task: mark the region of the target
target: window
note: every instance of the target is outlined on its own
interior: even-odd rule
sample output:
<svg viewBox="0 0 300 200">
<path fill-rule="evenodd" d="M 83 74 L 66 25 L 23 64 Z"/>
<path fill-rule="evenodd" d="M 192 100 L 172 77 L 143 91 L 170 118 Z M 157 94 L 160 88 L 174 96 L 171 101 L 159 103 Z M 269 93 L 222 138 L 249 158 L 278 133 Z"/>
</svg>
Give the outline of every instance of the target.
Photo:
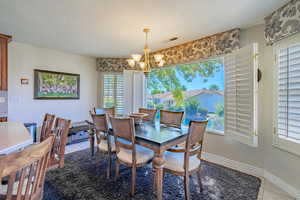
<svg viewBox="0 0 300 200">
<path fill-rule="evenodd" d="M 274 138 L 274 145 L 289 151 L 296 154 L 300 155 L 300 88 L 300 44 L 295 44 L 292 39 L 291 44 L 283 45 L 278 45 L 276 49 L 276 67 L 275 78 L 276 82 L 275 86 L 276 100 L 276 107 L 275 126 L 274 130 L 276 134 Z"/>
<path fill-rule="evenodd" d="M 223 59 L 219 58 L 202 62 L 158 69 L 150 72 L 147 82 L 147 107 L 152 108 L 163 109 L 175 111 L 185 111 L 185 117 L 184 115 L 183 125 L 188 125 L 190 120 L 204 120 L 208 119 L 208 129 L 212 131 L 224 133 L 224 74 Z"/>
<path fill-rule="evenodd" d="M 123 113 L 124 107 L 123 92 L 124 94 L 123 83 L 123 75 L 121 74 L 104 74 L 103 77 L 103 106 L 108 108 L 109 107 L 115 107 L 116 111 L 116 113 Z"/>
</svg>

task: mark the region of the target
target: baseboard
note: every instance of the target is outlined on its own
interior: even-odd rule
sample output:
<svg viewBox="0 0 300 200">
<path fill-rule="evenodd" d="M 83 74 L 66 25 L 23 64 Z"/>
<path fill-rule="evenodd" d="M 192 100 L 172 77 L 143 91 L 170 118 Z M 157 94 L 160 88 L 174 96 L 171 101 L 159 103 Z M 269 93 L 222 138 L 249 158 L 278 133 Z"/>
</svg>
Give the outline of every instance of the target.
<svg viewBox="0 0 300 200">
<path fill-rule="evenodd" d="M 272 183 L 286 192 L 290 195 L 294 197 L 298 200 L 300 200 L 300 191 L 299 191 L 295 188 L 284 181 L 273 174 L 265 170 L 264 172 L 264 176 L 268 181 L 272 182 Z"/>
<path fill-rule="evenodd" d="M 236 161 L 217 155 L 205 152 L 202 153 L 202 158 L 205 160 L 236 170 L 240 171 L 244 173 L 267 179 L 269 181 L 286 192 L 297 200 L 300 200 L 300 191 L 295 188 L 276 176 L 265 170 L 248 164 Z"/>
<path fill-rule="evenodd" d="M 202 157 L 203 159 L 217 164 L 222 165 L 229 168 L 240 171 L 247 174 L 253 175 L 259 177 L 264 177 L 264 170 L 260 168 L 247 164 L 229 159 L 221 156 L 205 152 L 202 152 Z"/>
</svg>

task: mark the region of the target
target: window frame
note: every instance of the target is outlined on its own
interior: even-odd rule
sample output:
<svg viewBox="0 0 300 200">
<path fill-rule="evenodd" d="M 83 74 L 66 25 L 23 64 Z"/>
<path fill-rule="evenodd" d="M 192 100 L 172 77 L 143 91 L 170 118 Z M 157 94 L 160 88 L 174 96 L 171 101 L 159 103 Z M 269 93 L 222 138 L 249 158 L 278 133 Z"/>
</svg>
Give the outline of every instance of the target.
<svg viewBox="0 0 300 200">
<path fill-rule="evenodd" d="M 277 120 L 278 108 L 278 58 L 278 54 L 281 49 L 285 49 L 291 47 L 291 46 L 300 45 L 300 34 L 297 34 L 289 38 L 284 39 L 280 41 L 274 45 L 273 50 L 273 58 L 274 56 L 273 64 L 274 68 L 273 73 L 273 95 L 274 99 L 273 104 L 273 138 L 272 145 L 275 147 L 293 154 L 296 155 L 300 156 L 300 141 L 290 138 L 279 135 L 278 134 Z"/>
</svg>

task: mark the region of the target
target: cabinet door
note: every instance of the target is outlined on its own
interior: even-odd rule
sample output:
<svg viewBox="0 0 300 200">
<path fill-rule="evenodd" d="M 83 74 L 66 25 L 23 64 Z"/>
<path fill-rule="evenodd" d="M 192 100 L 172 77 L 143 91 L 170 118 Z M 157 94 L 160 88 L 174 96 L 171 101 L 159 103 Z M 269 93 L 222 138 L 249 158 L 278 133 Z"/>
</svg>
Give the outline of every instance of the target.
<svg viewBox="0 0 300 200">
<path fill-rule="evenodd" d="M 7 46 L 8 40 L 4 38 L 0 38 L 0 90 L 7 90 L 7 57 Z"/>
</svg>

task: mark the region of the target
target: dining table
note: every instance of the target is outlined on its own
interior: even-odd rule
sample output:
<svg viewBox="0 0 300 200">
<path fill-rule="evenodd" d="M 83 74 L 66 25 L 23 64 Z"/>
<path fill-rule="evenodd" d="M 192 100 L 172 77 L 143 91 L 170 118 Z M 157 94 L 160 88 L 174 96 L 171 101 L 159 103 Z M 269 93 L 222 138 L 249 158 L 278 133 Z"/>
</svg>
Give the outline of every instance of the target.
<svg viewBox="0 0 300 200">
<path fill-rule="evenodd" d="M 33 144 L 33 139 L 29 132 L 26 128 L 23 123 L 19 122 L 1 122 L 0 125 L 0 155 L 5 154 L 9 154 L 9 153 L 17 151 Z"/>
<path fill-rule="evenodd" d="M 152 121 L 147 121 L 145 120 L 141 123 L 135 124 L 135 138 L 136 144 L 146 147 L 154 151 L 154 157 L 152 161 L 152 164 L 154 172 L 154 191 L 158 200 L 162 200 L 163 186 L 163 167 L 165 162 L 164 157 L 164 152 L 174 146 L 178 145 L 186 140 L 188 130 L 183 128 L 180 129 L 175 127 L 167 126 L 160 124 L 160 122 L 156 120 Z M 95 138 L 95 133 L 91 132 L 91 145 L 90 147 L 93 153 Z M 111 127 L 109 133 L 113 134 Z M 125 116 L 119 115 L 118 117 L 127 117 Z"/>
</svg>

